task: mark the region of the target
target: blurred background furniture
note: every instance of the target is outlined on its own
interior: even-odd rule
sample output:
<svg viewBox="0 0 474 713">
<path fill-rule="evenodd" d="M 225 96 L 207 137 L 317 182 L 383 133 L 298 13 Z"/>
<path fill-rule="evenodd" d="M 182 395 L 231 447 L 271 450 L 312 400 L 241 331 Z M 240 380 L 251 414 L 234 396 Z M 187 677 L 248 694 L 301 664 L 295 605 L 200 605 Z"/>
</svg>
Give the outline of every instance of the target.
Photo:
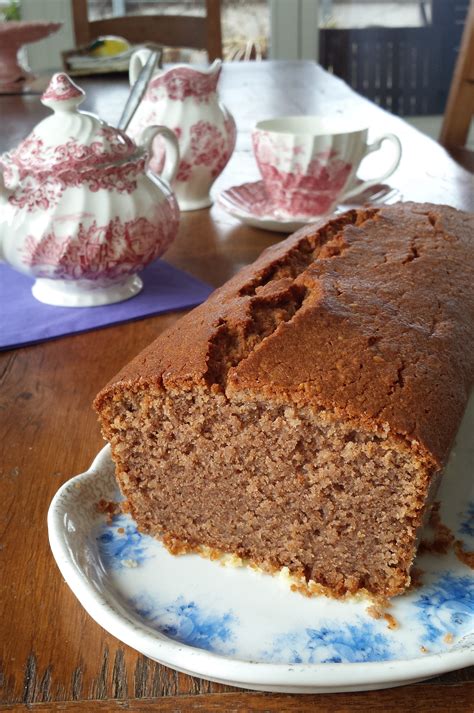
<svg viewBox="0 0 474 713">
<path fill-rule="evenodd" d="M 24 53 L 20 52 L 23 45 L 40 40 L 55 32 L 60 28 L 61 24 L 47 21 L 26 22 L 14 21 L 0 22 L 0 93 L 21 93 L 25 87 L 26 83 L 34 77 L 22 61 Z"/>
<path fill-rule="evenodd" d="M 474 173 L 474 152 L 465 148 L 474 114 L 474 0 L 471 0 L 469 12 L 467 16 L 460 48 L 451 84 L 447 103 L 440 135 L 440 141 L 463 166 Z"/>
<path fill-rule="evenodd" d="M 403 117 L 414 126 L 433 138 L 438 139 L 470 0 L 319 0 L 220 0 L 220 25 L 222 53 L 225 60 L 256 59 L 308 59 L 319 62 L 329 71 L 340 77 L 360 94 L 393 113 Z M 166 24 L 168 16 L 179 16 L 178 22 L 206 22 L 206 0 L 87 0 L 88 13 L 77 11 L 84 38 L 89 36 L 90 27 L 96 22 L 108 31 L 110 22 L 124 22 L 131 16 L 142 15 L 140 26 L 150 27 L 151 20 Z M 60 67 L 60 53 L 75 46 L 72 5 L 85 7 L 85 1 L 67 0 L 19 0 L 23 20 L 53 20 L 62 22 L 62 29 L 50 38 L 27 47 L 28 62 L 35 72 L 50 72 Z M 166 47 L 165 62 L 206 62 L 207 50 L 171 48 Z M 474 149 L 474 137 L 471 133 L 467 148 Z M 12 0 L 0 0 L 0 10 Z M 165 43 L 172 44 L 170 32 Z M 140 42 L 147 41 L 140 35 Z"/>
<path fill-rule="evenodd" d="M 220 9 L 220 0 L 205 0 L 206 13 L 205 17 L 201 17 L 185 15 L 161 15 L 157 14 L 131 15 L 101 19 L 90 21 L 88 17 L 88 0 L 72 0 L 72 11 L 75 40 L 77 46 L 87 45 L 91 41 L 99 36 L 108 35 L 118 35 L 126 38 L 129 42 L 138 44 L 150 41 L 172 47 L 184 47 L 206 50 L 210 61 L 222 57 L 222 39 Z"/>
<path fill-rule="evenodd" d="M 320 28 L 319 61 L 322 66 L 346 81 L 354 90 L 384 108 L 400 116 L 417 116 L 443 114 L 470 0 L 425 0 L 419 3 L 419 26 L 407 26 L 403 25 L 404 8 L 409 6 L 400 2 L 400 25 L 395 27 L 376 25 L 361 27 L 324 27 Z"/>
</svg>

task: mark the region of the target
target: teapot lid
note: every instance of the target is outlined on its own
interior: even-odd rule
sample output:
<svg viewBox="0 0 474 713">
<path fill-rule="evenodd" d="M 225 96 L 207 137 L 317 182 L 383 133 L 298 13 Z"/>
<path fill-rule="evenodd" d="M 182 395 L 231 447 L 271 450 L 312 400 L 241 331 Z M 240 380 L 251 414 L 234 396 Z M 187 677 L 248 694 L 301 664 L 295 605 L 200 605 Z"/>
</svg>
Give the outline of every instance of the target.
<svg viewBox="0 0 474 713">
<path fill-rule="evenodd" d="M 80 171 L 116 163 L 130 158 L 138 152 L 135 143 L 123 132 L 106 124 L 93 114 L 79 111 L 78 107 L 86 97 L 84 91 L 73 82 L 66 73 L 56 73 L 41 98 L 42 103 L 53 110 L 53 114 L 39 123 L 28 137 L 21 142 L 17 148 L 1 156 L 2 163 L 15 165 L 21 178 L 29 174 L 39 174 L 50 175 L 68 171 Z"/>
</svg>

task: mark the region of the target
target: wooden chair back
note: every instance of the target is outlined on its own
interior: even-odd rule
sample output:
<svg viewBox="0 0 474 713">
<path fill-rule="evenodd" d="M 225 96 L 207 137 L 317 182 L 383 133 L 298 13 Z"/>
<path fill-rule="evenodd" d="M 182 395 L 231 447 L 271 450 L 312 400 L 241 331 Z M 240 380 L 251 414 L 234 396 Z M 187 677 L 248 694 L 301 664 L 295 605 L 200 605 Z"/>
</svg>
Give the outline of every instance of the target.
<svg viewBox="0 0 474 713">
<path fill-rule="evenodd" d="M 88 0 L 73 0 L 72 5 L 74 30 L 76 43 L 79 47 L 87 44 L 98 36 L 111 34 L 121 36 L 133 43 L 142 43 L 150 41 L 172 47 L 187 47 L 206 50 L 210 61 L 222 57 L 222 41 L 220 7 L 220 0 L 205 0 L 206 10 L 206 17 L 200 17 L 181 15 L 129 15 L 98 20 L 88 21 Z"/>
<path fill-rule="evenodd" d="M 463 166 L 474 173 L 474 152 L 465 149 L 474 112 L 474 0 L 471 0 L 469 9 L 465 24 L 460 48 L 452 80 L 445 111 L 440 136 L 440 143 L 445 146 Z"/>
</svg>

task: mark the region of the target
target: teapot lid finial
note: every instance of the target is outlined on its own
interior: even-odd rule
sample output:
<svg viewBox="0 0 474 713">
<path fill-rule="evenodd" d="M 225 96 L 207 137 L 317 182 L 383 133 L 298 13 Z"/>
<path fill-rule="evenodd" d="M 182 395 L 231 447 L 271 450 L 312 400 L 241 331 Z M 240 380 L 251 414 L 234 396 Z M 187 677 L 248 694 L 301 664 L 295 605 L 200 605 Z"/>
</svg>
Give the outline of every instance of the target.
<svg viewBox="0 0 474 713">
<path fill-rule="evenodd" d="M 41 98 L 43 104 L 55 110 L 62 110 L 76 107 L 84 100 L 85 94 L 83 90 L 74 83 L 66 73 L 62 72 L 53 75 L 49 84 Z"/>
</svg>

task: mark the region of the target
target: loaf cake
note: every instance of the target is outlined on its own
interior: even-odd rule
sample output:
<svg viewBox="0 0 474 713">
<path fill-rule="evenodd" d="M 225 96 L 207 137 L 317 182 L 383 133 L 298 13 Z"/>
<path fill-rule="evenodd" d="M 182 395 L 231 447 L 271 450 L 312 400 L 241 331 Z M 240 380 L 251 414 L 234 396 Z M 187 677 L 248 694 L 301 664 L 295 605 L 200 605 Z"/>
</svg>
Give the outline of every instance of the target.
<svg viewBox="0 0 474 713">
<path fill-rule="evenodd" d="M 474 375 L 474 217 L 443 205 L 400 203 L 393 206 L 355 210 L 309 226 L 271 248 L 163 334 L 131 362 L 95 398 L 104 436 L 110 443 L 118 481 L 140 530 L 160 538 L 172 552 L 229 553 L 269 572 L 285 569 L 293 578 L 340 597 L 361 591 L 385 598 L 402 592 L 409 584 L 418 531 L 446 460 L 467 402 Z"/>
</svg>

